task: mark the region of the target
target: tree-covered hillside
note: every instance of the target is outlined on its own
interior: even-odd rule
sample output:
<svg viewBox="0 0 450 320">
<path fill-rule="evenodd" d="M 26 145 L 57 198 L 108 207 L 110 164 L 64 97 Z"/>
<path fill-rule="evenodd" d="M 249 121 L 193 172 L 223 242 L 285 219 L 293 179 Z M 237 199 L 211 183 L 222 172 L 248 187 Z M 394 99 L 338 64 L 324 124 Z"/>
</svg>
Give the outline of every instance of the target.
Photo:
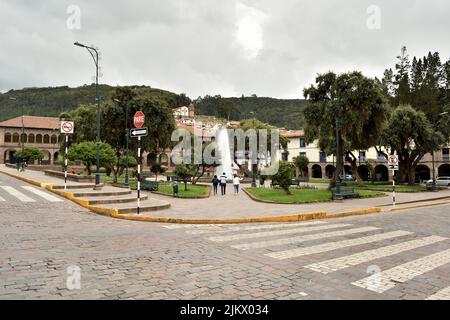
<svg viewBox="0 0 450 320">
<path fill-rule="evenodd" d="M 75 88 L 70 88 L 66 86 L 60 87 L 36 88 L 27 88 L 20 90 L 11 90 L 6 93 L 0 94 L 0 121 L 21 115 L 23 106 L 25 115 L 41 116 L 58 116 L 61 112 L 74 110 L 81 104 L 94 104 L 96 95 L 95 89 L 95 85 L 85 85 Z M 184 105 L 191 102 L 183 93 L 179 95 L 168 91 L 153 88 L 146 86 L 129 86 L 140 94 L 147 95 L 167 106 L 172 107 Z M 109 100 L 117 87 L 105 85 L 99 85 L 99 91 L 102 101 Z"/>
<path fill-rule="evenodd" d="M 266 97 L 255 97 L 257 96 L 234 98 L 224 98 L 220 96 L 205 96 L 194 101 L 196 108 L 196 113 L 206 115 L 220 117 L 231 120 L 241 120 L 251 118 L 255 118 L 263 122 L 279 127 L 284 127 L 288 129 L 299 129 L 303 127 L 304 121 L 303 110 L 307 104 L 306 100 L 294 99 L 278 99 Z"/>
<path fill-rule="evenodd" d="M 241 120 L 251 118 L 255 118 L 263 122 L 279 127 L 294 129 L 302 128 L 304 123 L 303 110 L 306 105 L 305 100 L 295 99 L 279 99 L 257 96 L 234 98 L 223 98 L 219 96 L 205 96 L 194 101 L 197 115 L 214 116 L 231 120 Z M 76 88 L 62 87 L 34 88 L 25 88 L 21 90 L 11 90 L 0 95 L 0 121 L 21 115 L 23 106 L 25 115 L 42 116 L 59 116 L 62 112 L 75 110 L 79 105 L 95 104 L 95 85 L 85 85 Z M 146 86 L 128 86 L 141 95 L 148 95 L 151 99 L 169 107 L 177 107 L 189 104 L 191 100 L 184 94 L 179 94 Z M 109 100 L 117 87 L 106 85 L 99 85 L 99 91 L 103 101 Z"/>
</svg>

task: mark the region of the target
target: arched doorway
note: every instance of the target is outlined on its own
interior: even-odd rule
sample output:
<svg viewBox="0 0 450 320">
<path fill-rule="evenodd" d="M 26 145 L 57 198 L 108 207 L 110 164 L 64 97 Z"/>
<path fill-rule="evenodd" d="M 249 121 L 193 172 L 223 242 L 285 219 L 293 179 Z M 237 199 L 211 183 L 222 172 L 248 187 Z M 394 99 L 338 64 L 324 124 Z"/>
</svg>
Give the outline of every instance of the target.
<svg viewBox="0 0 450 320">
<path fill-rule="evenodd" d="M 336 169 L 333 165 L 327 165 L 325 168 L 325 173 L 327 178 L 331 179 Z"/>
<path fill-rule="evenodd" d="M 58 150 L 57 152 L 54 153 L 53 159 L 53 163 L 54 163 L 58 160 L 59 154 Z"/>
<path fill-rule="evenodd" d="M 351 174 L 351 167 L 348 165 L 344 165 L 344 174 Z"/>
<path fill-rule="evenodd" d="M 322 170 L 321 166 L 316 164 L 312 166 L 312 178 L 322 178 Z"/>
<path fill-rule="evenodd" d="M 166 155 L 168 154 L 162 153 L 159 158 L 160 161 L 159 162 L 161 165 L 168 166 L 169 162 L 169 157 Z"/>
<path fill-rule="evenodd" d="M 147 156 L 147 166 L 150 167 L 155 163 L 156 163 L 157 157 L 158 156 L 154 153 L 149 153 Z"/>
<path fill-rule="evenodd" d="M 51 155 L 49 151 L 47 150 L 42 150 L 42 151 L 44 154 L 44 156 L 41 162 L 42 165 L 50 165 L 51 163 Z"/>
<path fill-rule="evenodd" d="M 376 181 L 389 181 L 389 177 L 388 168 L 384 165 L 377 165 L 375 168 L 375 177 Z"/>
<path fill-rule="evenodd" d="M 369 171 L 367 165 L 360 165 L 357 170 L 359 175 L 363 181 L 368 181 L 369 179 Z"/>
<path fill-rule="evenodd" d="M 7 163 L 15 164 L 16 163 L 16 159 L 15 156 L 16 150 L 13 150 L 9 149 L 4 151 L 4 161 L 5 165 Z"/>
<path fill-rule="evenodd" d="M 450 176 L 450 164 L 441 164 L 443 165 L 439 166 L 438 171 L 438 176 Z"/>
<path fill-rule="evenodd" d="M 415 182 L 420 183 L 425 182 L 429 180 L 431 175 L 430 170 L 427 166 L 423 165 L 419 165 L 416 167 L 415 174 Z"/>
</svg>

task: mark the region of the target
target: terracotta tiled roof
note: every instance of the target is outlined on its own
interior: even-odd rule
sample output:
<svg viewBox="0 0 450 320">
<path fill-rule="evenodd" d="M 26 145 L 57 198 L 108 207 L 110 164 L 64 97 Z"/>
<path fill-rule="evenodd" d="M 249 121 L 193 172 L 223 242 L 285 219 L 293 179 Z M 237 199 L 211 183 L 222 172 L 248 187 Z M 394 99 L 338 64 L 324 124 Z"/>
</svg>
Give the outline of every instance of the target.
<svg viewBox="0 0 450 320">
<path fill-rule="evenodd" d="M 23 123 L 25 128 L 46 129 L 56 129 L 60 127 L 60 122 L 59 118 L 48 117 L 23 116 Z M 22 116 L 14 118 L 0 122 L 0 127 L 17 127 L 22 128 Z"/>
<path fill-rule="evenodd" d="M 280 131 L 280 134 L 288 138 L 303 137 L 305 135 L 304 130 L 288 130 L 286 131 Z"/>
</svg>

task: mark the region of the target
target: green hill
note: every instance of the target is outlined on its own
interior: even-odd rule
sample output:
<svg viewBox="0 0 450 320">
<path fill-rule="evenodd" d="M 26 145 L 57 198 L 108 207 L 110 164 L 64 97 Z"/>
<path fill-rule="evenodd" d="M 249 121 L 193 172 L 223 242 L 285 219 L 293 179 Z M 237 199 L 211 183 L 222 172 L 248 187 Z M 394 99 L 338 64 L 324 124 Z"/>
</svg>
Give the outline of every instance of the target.
<svg viewBox="0 0 450 320">
<path fill-rule="evenodd" d="M 307 103 L 305 100 L 295 99 L 279 99 L 267 97 L 255 97 L 257 96 L 234 98 L 225 98 L 218 96 L 206 96 L 193 102 L 196 107 L 196 113 L 210 116 L 214 116 L 232 120 L 239 120 L 251 118 L 255 118 L 259 120 L 273 125 L 279 127 L 284 127 L 288 129 L 298 129 L 303 128 L 304 122 L 303 110 Z"/>
<path fill-rule="evenodd" d="M 278 127 L 284 127 L 288 129 L 295 129 L 302 128 L 304 123 L 303 112 L 306 102 L 299 99 L 279 99 L 257 96 L 234 98 L 223 98 L 219 96 L 206 96 L 195 101 L 196 114 L 223 118 L 233 120 L 240 120 L 248 118 L 254 118 Z M 95 84 L 72 88 L 67 86 L 40 88 L 26 88 L 19 90 L 11 90 L 0 95 L 0 121 L 22 115 L 22 105 L 25 115 L 42 116 L 58 116 L 61 112 L 74 110 L 79 104 L 95 104 Z M 191 100 L 184 95 L 146 86 L 129 86 L 140 94 L 148 96 L 170 107 L 176 107 L 189 104 Z M 109 100 L 116 87 L 107 85 L 99 85 L 99 91 L 103 101 Z"/>
<path fill-rule="evenodd" d="M 37 88 L 25 88 L 21 90 L 11 90 L 0 95 L 0 121 L 21 115 L 23 105 L 25 115 L 40 116 L 57 116 L 64 111 L 71 111 L 81 104 L 94 104 L 96 95 L 95 89 L 95 85 L 86 85 L 70 89 L 68 86 L 59 87 Z M 147 95 L 158 101 L 165 103 L 169 106 L 179 106 L 188 103 L 186 96 L 182 94 L 180 95 L 167 91 L 145 86 L 129 86 L 140 94 Z M 103 101 L 110 99 L 116 87 L 105 85 L 99 85 L 99 93 Z M 15 98 L 15 100 L 10 99 Z"/>
</svg>

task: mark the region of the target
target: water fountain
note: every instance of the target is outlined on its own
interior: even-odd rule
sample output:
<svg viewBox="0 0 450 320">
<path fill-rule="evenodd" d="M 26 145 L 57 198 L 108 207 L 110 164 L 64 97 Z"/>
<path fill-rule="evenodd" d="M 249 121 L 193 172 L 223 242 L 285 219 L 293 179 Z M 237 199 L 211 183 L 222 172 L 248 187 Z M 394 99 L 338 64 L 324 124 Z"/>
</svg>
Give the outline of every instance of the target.
<svg viewBox="0 0 450 320">
<path fill-rule="evenodd" d="M 217 131 L 216 139 L 218 150 L 220 154 L 220 161 L 221 165 L 216 168 L 216 174 L 219 178 L 224 172 L 228 179 L 232 179 L 233 175 L 233 163 L 231 154 L 230 150 L 230 146 L 228 133 L 226 128 L 222 128 Z"/>
</svg>

